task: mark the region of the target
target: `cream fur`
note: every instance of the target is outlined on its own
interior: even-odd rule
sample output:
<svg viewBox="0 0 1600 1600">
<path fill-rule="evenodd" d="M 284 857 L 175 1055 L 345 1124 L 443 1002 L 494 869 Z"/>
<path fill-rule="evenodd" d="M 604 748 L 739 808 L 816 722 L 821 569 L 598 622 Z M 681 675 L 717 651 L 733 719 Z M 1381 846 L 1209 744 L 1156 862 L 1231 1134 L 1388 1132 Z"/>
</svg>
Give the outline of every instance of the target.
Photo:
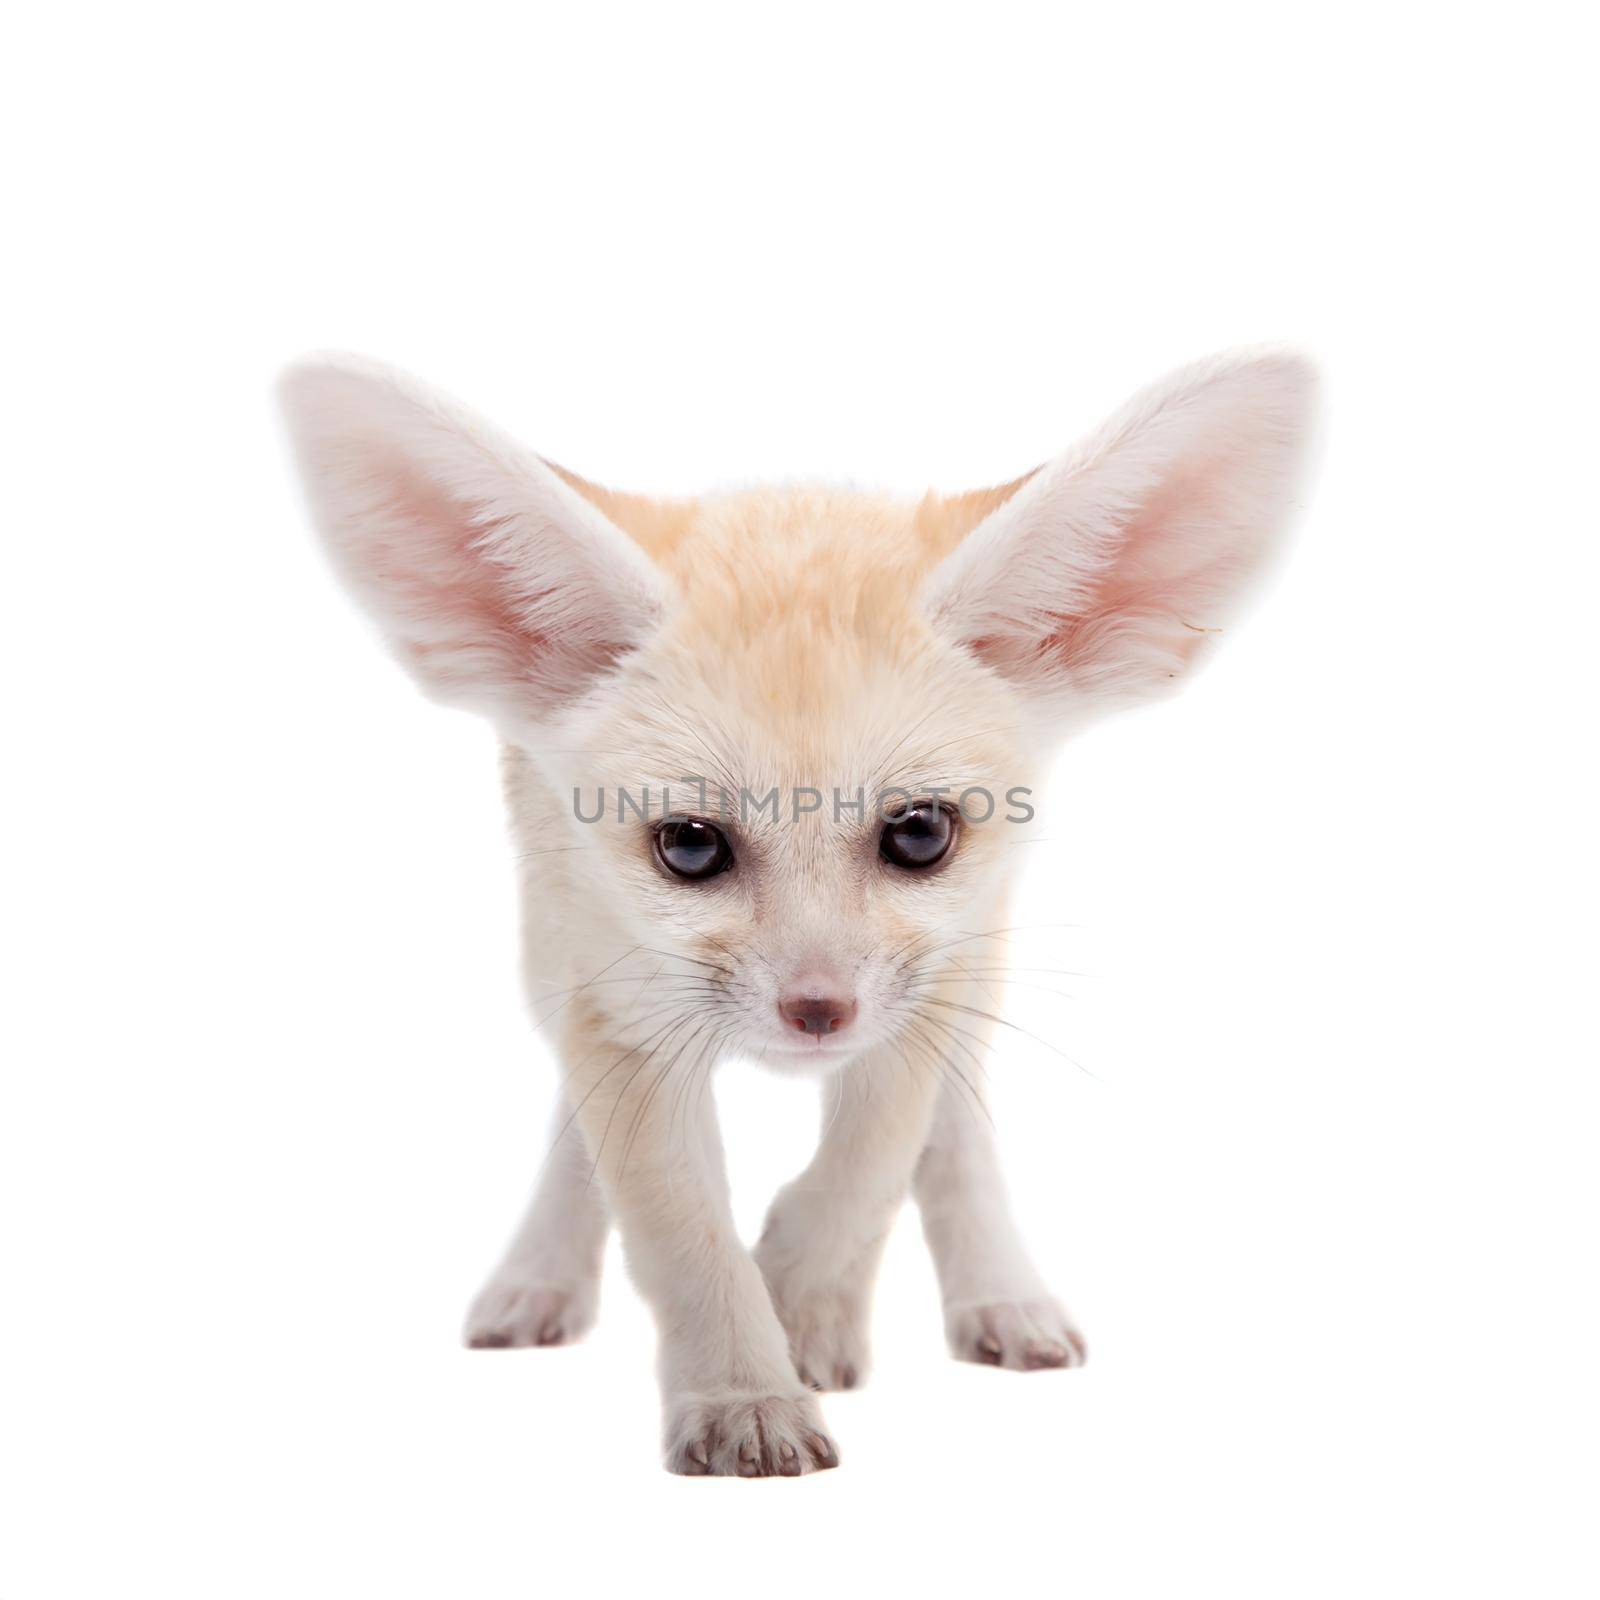
<svg viewBox="0 0 1600 1600">
<path fill-rule="evenodd" d="M 306 362 L 286 377 L 283 395 L 315 516 L 338 569 L 428 692 L 489 715 L 500 729 L 521 881 L 527 992 L 564 1065 L 553 1149 L 526 1220 L 467 1320 L 472 1344 L 561 1343 L 591 1323 L 608 1218 L 620 1226 L 631 1271 L 658 1318 L 667 1464 L 685 1473 L 798 1474 L 836 1461 L 814 1393 L 865 1377 L 871 1281 L 893 1215 L 914 1188 L 941 1282 L 951 1347 L 959 1357 L 1019 1368 L 1077 1364 L 1084 1342 L 1028 1262 L 1011 1221 L 986 1120 L 974 1113 L 985 1025 L 968 1016 L 973 961 L 996 962 L 1012 855 L 1001 820 L 963 824 L 955 851 L 936 873 L 906 875 L 878 860 L 876 819 L 832 807 L 831 795 L 978 785 L 997 795 L 1036 783 L 1060 736 L 1097 710 L 1165 689 L 1193 663 L 1273 547 L 1291 501 L 1312 385 L 1303 360 L 1271 351 L 1203 362 L 1140 396 L 1086 443 L 1012 485 L 917 502 L 809 488 L 660 503 L 603 490 L 537 458 L 413 380 L 351 357 Z M 778 1196 L 753 1254 L 735 1235 L 707 1080 L 734 1053 L 824 1077 L 825 1129 L 811 1167 Z M 734 820 L 736 868 L 702 884 L 673 880 L 653 860 L 649 823 L 632 814 L 580 822 L 572 794 L 671 788 L 676 811 L 691 810 L 690 773 L 732 794 L 819 790 L 821 810 Z M 841 1038 L 797 1038 L 776 1004 L 794 985 L 848 994 L 859 1010 Z"/>
</svg>

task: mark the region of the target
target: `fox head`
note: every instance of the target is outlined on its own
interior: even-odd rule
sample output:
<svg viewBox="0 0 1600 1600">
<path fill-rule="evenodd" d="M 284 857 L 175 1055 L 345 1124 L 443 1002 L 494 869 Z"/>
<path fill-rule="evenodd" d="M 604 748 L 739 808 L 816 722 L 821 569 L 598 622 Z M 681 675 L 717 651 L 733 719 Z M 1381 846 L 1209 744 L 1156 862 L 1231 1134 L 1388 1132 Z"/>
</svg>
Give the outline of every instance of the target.
<svg viewBox="0 0 1600 1600">
<path fill-rule="evenodd" d="M 651 951 L 677 963 L 730 1049 L 797 1067 L 836 1064 L 917 1025 L 929 986 L 962 974 L 964 936 L 996 927 L 1028 792 L 1064 737 L 1103 710 L 1168 692 L 1195 666 L 1274 547 L 1292 503 L 1307 430 L 1313 375 L 1297 355 L 1267 351 L 1201 362 L 1139 395 L 1083 444 L 996 490 L 909 500 L 808 488 L 657 502 L 598 488 L 533 454 L 417 381 L 357 358 L 313 359 L 286 375 L 283 397 L 317 525 L 340 574 L 426 692 L 491 718 L 516 770 L 547 797 L 526 852 L 531 895 L 546 877 L 588 951 Z"/>
</svg>

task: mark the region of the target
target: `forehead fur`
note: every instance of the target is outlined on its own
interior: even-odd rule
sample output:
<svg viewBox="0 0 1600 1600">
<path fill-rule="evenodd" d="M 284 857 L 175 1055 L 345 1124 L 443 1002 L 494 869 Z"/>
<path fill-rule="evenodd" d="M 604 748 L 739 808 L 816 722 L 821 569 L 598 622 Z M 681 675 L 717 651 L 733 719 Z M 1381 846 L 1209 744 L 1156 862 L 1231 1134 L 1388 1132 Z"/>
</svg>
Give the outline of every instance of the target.
<svg viewBox="0 0 1600 1600">
<path fill-rule="evenodd" d="M 1033 474 L 996 487 L 953 496 L 926 495 L 919 501 L 826 487 L 768 488 L 681 500 L 654 499 L 605 489 L 557 466 L 561 477 L 629 535 L 665 570 L 684 577 L 688 560 L 700 561 L 712 548 L 745 564 L 738 574 L 764 569 L 778 576 L 792 575 L 795 561 L 813 557 L 830 564 L 834 577 L 880 582 L 907 579 L 899 588 L 903 600 L 913 593 L 928 566 L 941 560 L 988 514 L 1006 502 Z"/>
<path fill-rule="evenodd" d="M 728 780 L 818 783 L 940 782 L 989 765 L 1004 754 L 1005 689 L 986 672 L 935 636 L 919 603 L 926 576 L 1017 484 L 957 497 L 925 496 L 921 501 L 821 488 L 765 489 L 668 503 L 621 495 L 568 479 L 650 554 L 680 596 L 661 634 L 636 662 L 647 703 L 631 706 L 630 721 L 655 719 L 658 742 L 688 757 L 683 740 L 695 742 L 707 775 Z"/>
</svg>

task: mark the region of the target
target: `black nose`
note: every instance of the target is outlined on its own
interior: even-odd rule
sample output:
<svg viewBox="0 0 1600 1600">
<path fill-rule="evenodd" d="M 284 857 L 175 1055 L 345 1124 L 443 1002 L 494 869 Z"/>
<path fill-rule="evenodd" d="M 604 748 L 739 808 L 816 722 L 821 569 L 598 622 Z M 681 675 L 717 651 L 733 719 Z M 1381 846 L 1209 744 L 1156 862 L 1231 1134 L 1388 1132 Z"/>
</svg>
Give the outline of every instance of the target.
<svg viewBox="0 0 1600 1600">
<path fill-rule="evenodd" d="M 839 1032 L 847 1027 L 856 1014 L 857 1006 L 854 1000 L 813 993 L 801 993 L 782 998 L 778 1004 L 779 1013 L 792 1028 L 809 1035 L 825 1035 Z"/>
</svg>

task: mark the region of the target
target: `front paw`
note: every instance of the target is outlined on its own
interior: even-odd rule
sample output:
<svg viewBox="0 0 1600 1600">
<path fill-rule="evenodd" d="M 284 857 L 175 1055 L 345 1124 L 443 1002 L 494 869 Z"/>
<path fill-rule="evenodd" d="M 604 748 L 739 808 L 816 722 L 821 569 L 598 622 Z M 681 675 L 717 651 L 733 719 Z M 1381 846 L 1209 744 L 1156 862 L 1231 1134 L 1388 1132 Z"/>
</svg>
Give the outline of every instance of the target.
<svg viewBox="0 0 1600 1600">
<path fill-rule="evenodd" d="M 1063 1308 L 1051 1299 L 1032 1299 L 946 1307 L 946 1330 L 951 1351 L 958 1359 L 1016 1370 L 1035 1370 L 1081 1366 L 1088 1356 L 1085 1340 Z"/>
<path fill-rule="evenodd" d="M 791 1360 L 802 1381 L 813 1390 L 844 1390 L 859 1386 L 866 1378 L 869 1365 L 869 1298 L 866 1287 L 847 1278 L 818 1282 L 817 1275 L 796 1259 L 785 1261 L 777 1252 L 758 1245 L 756 1252 L 775 1311 L 787 1337 Z"/>
<path fill-rule="evenodd" d="M 812 1390 L 849 1390 L 865 1382 L 869 1365 L 866 1298 L 842 1288 L 811 1291 L 788 1299 L 773 1291 L 775 1309 L 788 1337 L 791 1359 L 801 1380 Z"/>
<path fill-rule="evenodd" d="M 764 1396 L 744 1394 L 676 1396 L 668 1404 L 665 1453 L 668 1470 L 685 1475 L 718 1475 L 747 1477 L 790 1476 L 837 1466 L 839 1454 L 823 1427 L 820 1411 L 811 1394 Z"/>
<path fill-rule="evenodd" d="M 564 1284 L 537 1281 L 513 1269 L 502 1269 L 489 1280 L 470 1307 L 462 1339 L 472 1349 L 486 1349 L 558 1345 L 578 1340 L 594 1323 L 597 1299 L 596 1286 L 590 1283 Z"/>
</svg>

